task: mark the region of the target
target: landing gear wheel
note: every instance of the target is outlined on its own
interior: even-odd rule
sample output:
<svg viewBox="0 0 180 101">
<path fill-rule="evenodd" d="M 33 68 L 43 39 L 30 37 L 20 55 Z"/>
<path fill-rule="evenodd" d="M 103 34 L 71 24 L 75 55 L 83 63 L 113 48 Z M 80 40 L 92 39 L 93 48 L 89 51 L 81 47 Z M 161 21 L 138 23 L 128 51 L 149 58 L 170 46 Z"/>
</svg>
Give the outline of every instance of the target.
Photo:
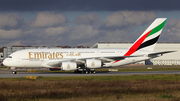
<svg viewBox="0 0 180 101">
<path fill-rule="evenodd" d="M 14 71 L 13 70 L 12 74 L 16 74 L 18 72 Z"/>
<path fill-rule="evenodd" d="M 84 72 L 87 74 L 88 74 L 88 71 Z"/>
<path fill-rule="evenodd" d="M 95 71 L 91 72 L 95 74 L 96 72 Z"/>
</svg>

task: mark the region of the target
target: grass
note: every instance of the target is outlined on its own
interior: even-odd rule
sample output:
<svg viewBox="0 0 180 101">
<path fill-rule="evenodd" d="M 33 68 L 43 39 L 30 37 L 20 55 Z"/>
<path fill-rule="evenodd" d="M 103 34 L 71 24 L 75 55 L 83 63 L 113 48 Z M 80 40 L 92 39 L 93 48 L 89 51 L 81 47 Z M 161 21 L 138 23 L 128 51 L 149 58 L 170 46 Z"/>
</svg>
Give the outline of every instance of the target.
<svg viewBox="0 0 180 101">
<path fill-rule="evenodd" d="M 99 81 L 125 81 L 140 80 L 171 80 L 169 81 L 176 80 L 180 80 L 180 76 L 179 74 L 169 75 L 160 74 L 158 75 L 140 75 L 124 76 L 89 76 L 83 77 L 81 76 L 77 77 L 79 76 L 75 77 L 44 77 L 40 79 L 51 80 L 84 80 Z"/>
<path fill-rule="evenodd" d="M 0 68 L 8 68 L 5 66 L 0 66 Z"/>
<path fill-rule="evenodd" d="M 135 101 L 150 101 L 154 100 L 159 101 L 180 100 L 180 76 L 179 74 L 176 74 L 172 75 L 143 75 L 121 76 L 103 76 L 81 77 L 38 77 L 38 79 L 34 80 L 28 80 L 24 78 L 4 79 L 0 79 L 0 101 L 6 101 L 10 100 L 17 101 L 30 101 L 34 100 L 41 101 L 56 101 L 60 100 L 67 101 L 80 101 L 78 100 L 85 101 L 83 100 L 92 101 L 119 101 L 117 100 L 128 101 L 132 100 Z"/>
<path fill-rule="evenodd" d="M 72 77 L 44 77 L 40 76 L 35 80 L 28 80 L 25 78 L 0 78 L 0 101 L 57 101 L 61 100 L 66 101 L 85 101 L 83 100 L 92 101 L 120 101 L 118 100 L 125 101 L 163 101 L 180 101 L 180 74 L 168 75 L 160 74 L 162 75 L 142 75 L 120 76 L 89 76 L 84 77 L 80 76 Z M 122 72 L 129 71 L 171 71 L 176 70 L 176 71 L 180 70 L 180 66 L 152 66 L 151 65 L 152 69 L 146 69 L 150 66 L 127 66 L 129 67 L 109 68 L 112 69 L 117 69 Z M 95 71 L 108 71 L 109 67 L 104 69 L 99 69 Z M 57 72 L 56 70 L 51 72 Z M 62 71 L 57 71 L 60 72 Z"/>
</svg>

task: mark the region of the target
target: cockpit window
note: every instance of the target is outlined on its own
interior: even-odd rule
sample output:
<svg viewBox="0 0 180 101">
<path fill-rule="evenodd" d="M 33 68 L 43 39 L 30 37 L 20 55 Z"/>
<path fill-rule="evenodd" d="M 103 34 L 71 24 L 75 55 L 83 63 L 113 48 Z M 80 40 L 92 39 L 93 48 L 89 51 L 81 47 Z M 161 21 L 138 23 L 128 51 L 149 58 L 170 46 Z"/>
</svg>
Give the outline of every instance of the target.
<svg viewBox="0 0 180 101">
<path fill-rule="evenodd" d="M 8 56 L 8 58 L 12 58 L 12 56 Z"/>
</svg>

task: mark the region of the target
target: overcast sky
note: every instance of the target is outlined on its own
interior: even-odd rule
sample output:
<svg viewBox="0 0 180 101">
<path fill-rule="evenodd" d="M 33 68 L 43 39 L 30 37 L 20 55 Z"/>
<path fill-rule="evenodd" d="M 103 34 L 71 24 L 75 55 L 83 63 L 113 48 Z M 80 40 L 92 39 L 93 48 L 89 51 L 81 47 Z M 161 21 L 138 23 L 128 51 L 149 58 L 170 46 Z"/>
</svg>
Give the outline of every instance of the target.
<svg viewBox="0 0 180 101">
<path fill-rule="evenodd" d="M 76 46 L 78 45 L 91 46 L 98 42 L 134 42 L 151 23 L 157 18 L 161 17 L 168 18 L 161 36 L 160 37 L 159 42 L 180 42 L 180 1 L 178 0 L 5 0 L 1 0 L 0 7 L 0 47 L 6 46 L 21 45 L 43 46 L 47 46 L 51 47 L 59 45 L 63 46 L 65 45 Z"/>
</svg>

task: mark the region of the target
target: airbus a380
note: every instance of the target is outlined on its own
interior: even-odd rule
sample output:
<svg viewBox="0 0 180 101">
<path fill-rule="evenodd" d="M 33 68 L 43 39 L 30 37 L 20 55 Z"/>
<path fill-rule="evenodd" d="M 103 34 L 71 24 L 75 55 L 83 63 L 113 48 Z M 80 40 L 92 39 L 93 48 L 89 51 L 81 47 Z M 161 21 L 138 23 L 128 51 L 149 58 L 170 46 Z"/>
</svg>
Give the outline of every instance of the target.
<svg viewBox="0 0 180 101">
<path fill-rule="evenodd" d="M 94 69 L 110 67 L 116 67 L 141 61 L 143 61 L 161 56 L 166 53 L 169 53 L 174 51 L 155 52 L 153 51 L 159 37 L 162 31 L 166 21 L 166 18 L 157 18 L 143 33 L 132 45 L 132 46 L 127 49 L 74 49 L 28 49 L 17 51 L 9 55 L 2 63 L 6 66 L 12 67 L 13 72 L 11 73 L 16 74 L 16 67 L 26 68 L 30 67 L 34 67 L 34 68 L 38 67 L 52 68 L 57 67 L 61 69 L 61 70 L 68 71 L 73 70 L 77 72 L 81 70 L 82 73 L 95 73 Z"/>
</svg>

